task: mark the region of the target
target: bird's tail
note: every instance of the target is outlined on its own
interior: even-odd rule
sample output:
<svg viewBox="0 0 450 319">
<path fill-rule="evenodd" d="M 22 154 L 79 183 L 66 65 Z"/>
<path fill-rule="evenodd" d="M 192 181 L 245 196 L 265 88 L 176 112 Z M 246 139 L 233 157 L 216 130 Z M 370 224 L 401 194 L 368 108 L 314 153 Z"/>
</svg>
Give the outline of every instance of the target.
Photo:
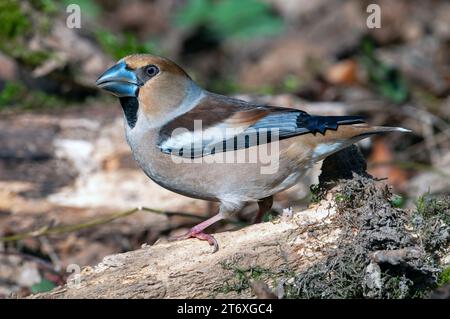
<svg viewBox="0 0 450 319">
<path fill-rule="evenodd" d="M 330 155 L 363 139 L 373 135 L 391 132 L 400 132 L 404 133 L 411 132 L 411 130 L 399 127 L 372 126 L 356 124 L 354 125 L 340 125 L 337 130 L 327 130 L 323 136 L 316 135 L 317 139 L 314 148 L 314 158 L 316 161 L 321 160 Z"/>
<path fill-rule="evenodd" d="M 358 140 L 364 139 L 366 137 L 373 135 L 391 132 L 397 132 L 408 133 L 412 132 L 411 130 L 400 127 L 375 126 L 368 126 L 359 128 L 359 126 L 355 125 L 356 126 L 352 126 L 355 130 L 356 135 L 352 138 L 356 138 Z"/>
</svg>

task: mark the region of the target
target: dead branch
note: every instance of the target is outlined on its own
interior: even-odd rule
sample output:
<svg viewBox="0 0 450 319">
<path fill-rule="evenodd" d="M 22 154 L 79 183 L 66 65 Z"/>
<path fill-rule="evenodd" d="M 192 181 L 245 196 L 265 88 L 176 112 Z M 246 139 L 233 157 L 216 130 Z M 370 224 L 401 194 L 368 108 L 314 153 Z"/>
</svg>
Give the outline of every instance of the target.
<svg viewBox="0 0 450 319">
<path fill-rule="evenodd" d="M 178 212 L 162 211 L 157 209 L 145 207 L 138 207 L 133 209 L 115 213 L 105 217 L 97 218 L 82 223 L 71 225 L 64 225 L 60 226 L 46 225 L 36 230 L 22 233 L 15 234 L 10 236 L 0 237 L 0 242 L 11 242 L 33 237 L 38 237 L 55 234 L 60 234 L 73 232 L 88 228 L 95 227 L 100 225 L 107 224 L 117 219 L 126 217 L 138 212 L 146 212 L 168 216 L 179 216 L 197 219 L 203 219 L 200 216 L 182 212 Z"/>
</svg>

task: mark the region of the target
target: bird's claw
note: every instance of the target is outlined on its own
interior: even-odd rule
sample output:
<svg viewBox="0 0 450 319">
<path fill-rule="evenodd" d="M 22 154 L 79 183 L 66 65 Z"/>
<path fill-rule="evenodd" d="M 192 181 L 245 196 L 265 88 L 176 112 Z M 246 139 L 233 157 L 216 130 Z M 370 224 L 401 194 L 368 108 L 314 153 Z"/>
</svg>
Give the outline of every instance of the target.
<svg viewBox="0 0 450 319">
<path fill-rule="evenodd" d="M 193 229 L 192 229 L 185 234 L 180 236 L 169 237 L 169 241 L 184 240 L 182 239 L 196 238 L 198 239 L 207 241 L 211 246 L 215 246 L 213 248 L 212 254 L 218 251 L 219 247 L 217 240 L 211 235 L 203 232 L 202 231 L 198 232 Z"/>
</svg>

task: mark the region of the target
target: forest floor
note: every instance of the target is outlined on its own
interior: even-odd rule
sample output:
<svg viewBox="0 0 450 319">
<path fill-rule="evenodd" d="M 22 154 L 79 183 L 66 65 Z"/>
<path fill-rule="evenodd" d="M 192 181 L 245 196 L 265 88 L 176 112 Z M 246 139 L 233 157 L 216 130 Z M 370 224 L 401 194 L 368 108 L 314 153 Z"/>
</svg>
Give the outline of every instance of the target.
<svg viewBox="0 0 450 319">
<path fill-rule="evenodd" d="M 389 200 L 371 186 L 361 190 L 358 183 L 344 186 L 343 192 L 355 186 L 362 197 L 371 191 L 390 205 L 376 220 L 381 223 L 393 218 L 400 223 L 386 227 L 405 227 L 428 238 L 418 247 L 427 252 L 433 245 L 421 222 L 435 230 L 438 224 L 443 227 L 434 234 L 440 241 L 446 218 L 418 221 L 417 213 L 441 215 L 448 210 L 445 199 L 450 192 L 450 2 L 443 0 L 425 2 L 420 0 L 378 1 L 382 12 L 381 28 L 368 29 L 366 8 L 372 1 L 350 0 L 285 1 L 281 0 L 249 1 L 222 0 L 218 1 L 165 0 L 145 1 L 82 1 L 82 29 L 71 29 L 66 26 L 67 12 L 61 2 L 52 0 L 25 2 L 12 0 L 0 4 L 0 16 L 4 27 L 0 31 L 0 209 L 0 297 L 23 296 L 46 291 L 65 283 L 75 269 L 97 265 L 107 255 L 129 252 L 182 232 L 217 211 L 216 205 L 175 194 L 151 182 L 134 163 L 124 136 L 123 118 L 118 101 L 99 92 L 95 86 L 96 78 L 116 60 L 130 53 L 147 52 L 166 56 L 181 64 L 200 85 L 212 91 L 268 104 L 301 109 L 313 114 L 365 116 L 370 124 L 405 127 L 412 130 L 411 134 L 380 136 L 358 144 L 367 162 L 367 172 L 390 187 Z M 411 281 L 433 278 L 424 286 L 443 285 L 450 280 L 447 267 L 450 261 L 443 259 L 435 263 L 416 260 L 402 268 L 405 278 L 391 277 L 382 284 L 400 283 L 406 288 L 393 295 L 380 288 L 380 280 L 370 289 L 355 295 L 375 298 L 412 296 Z M 277 220 L 287 209 L 299 214 L 316 201 L 322 162 L 318 164 L 296 186 L 276 196 L 273 211 L 265 217 L 266 222 Z M 348 263 L 349 251 L 343 250 L 341 255 L 324 260 L 309 271 L 304 269 L 291 279 L 298 297 L 348 297 L 355 292 L 351 284 L 339 294 L 330 288 L 320 296 L 312 292 L 323 288 L 324 280 L 315 281 L 332 266 Z M 362 277 L 361 266 L 374 263 L 368 257 L 372 251 L 380 249 L 364 231 L 354 235 L 345 209 L 339 224 L 353 242 L 352 251 L 365 252 L 352 268 L 341 268 L 342 278 L 332 278 L 329 283 L 341 288 L 342 279 L 352 275 L 360 287 L 368 277 Z M 216 233 L 238 230 L 249 225 L 258 207 L 250 203 L 230 221 L 219 223 L 207 231 Z M 358 225 L 369 222 L 370 210 L 363 204 L 358 210 L 348 209 Z M 387 249 L 411 246 L 413 239 L 399 231 Z M 372 272 L 384 276 L 386 268 L 373 266 Z M 150 210 L 129 211 L 142 206 Z M 397 220 L 404 213 L 408 222 Z M 229 14 L 238 10 L 242 15 Z M 393 211 L 402 213 L 394 218 Z"/>
</svg>

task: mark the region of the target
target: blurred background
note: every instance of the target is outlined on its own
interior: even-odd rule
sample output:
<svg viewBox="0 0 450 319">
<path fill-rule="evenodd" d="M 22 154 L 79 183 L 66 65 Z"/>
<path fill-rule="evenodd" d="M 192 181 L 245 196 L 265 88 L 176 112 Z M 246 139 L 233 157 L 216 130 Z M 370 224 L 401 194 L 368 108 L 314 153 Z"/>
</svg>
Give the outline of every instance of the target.
<svg viewBox="0 0 450 319">
<path fill-rule="evenodd" d="M 14 293 L 20 296 L 49 289 L 66 281 L 68 264 L 73 269 L 99 263 L 105 255 L 132 250 L 187 229 L 216 211 L 215 205 L 174 194 L 156 185 L 142 173 L 132 159 L 124 137 L 122 112 L 117 100 L 97 90 L 94 83 L 97 77 L 117 60 L 128 54 L 146 52 L 169 57 L 185 68 L 200 85 L 212 91 L 281 106 L 299 108 L 311 113 L 336 115 L 353 114 L 365 115 L 371 124 L 405 127 L 414 130 L 412 134 L 391 134 L 364 141 L 360 146 L 367 159 L 370 174 L 391 184 L 396 195 L 393 200 L 398 207 L 413 207 L 418 197 L 426 193 L 450 194 L 450 2 L 434 0 L 363 1 L 359 0 L 195 0 L 113 1 L 0 0 L 0 297 Z M 310 185 L 316 183 L 320 164 L 300 184 L 277 196 L 272 215 L 278 214 L 287 206 L 299 211 L 311 203 Z M 235 229 L 248 223 L 256 210 L 256 205 L 248 205 L 234 220 L 217 225 L 209 232 Z M 381 11 L 381 28 L 369 28 L 367 6 L 372 3 L 378 4 Z M 126 212 L 140 205 L 157 210 L 153 212 Z M 76 28 L 76 12 L 70 4 L 78 4 L 81 28 Z"/>
</svg>

